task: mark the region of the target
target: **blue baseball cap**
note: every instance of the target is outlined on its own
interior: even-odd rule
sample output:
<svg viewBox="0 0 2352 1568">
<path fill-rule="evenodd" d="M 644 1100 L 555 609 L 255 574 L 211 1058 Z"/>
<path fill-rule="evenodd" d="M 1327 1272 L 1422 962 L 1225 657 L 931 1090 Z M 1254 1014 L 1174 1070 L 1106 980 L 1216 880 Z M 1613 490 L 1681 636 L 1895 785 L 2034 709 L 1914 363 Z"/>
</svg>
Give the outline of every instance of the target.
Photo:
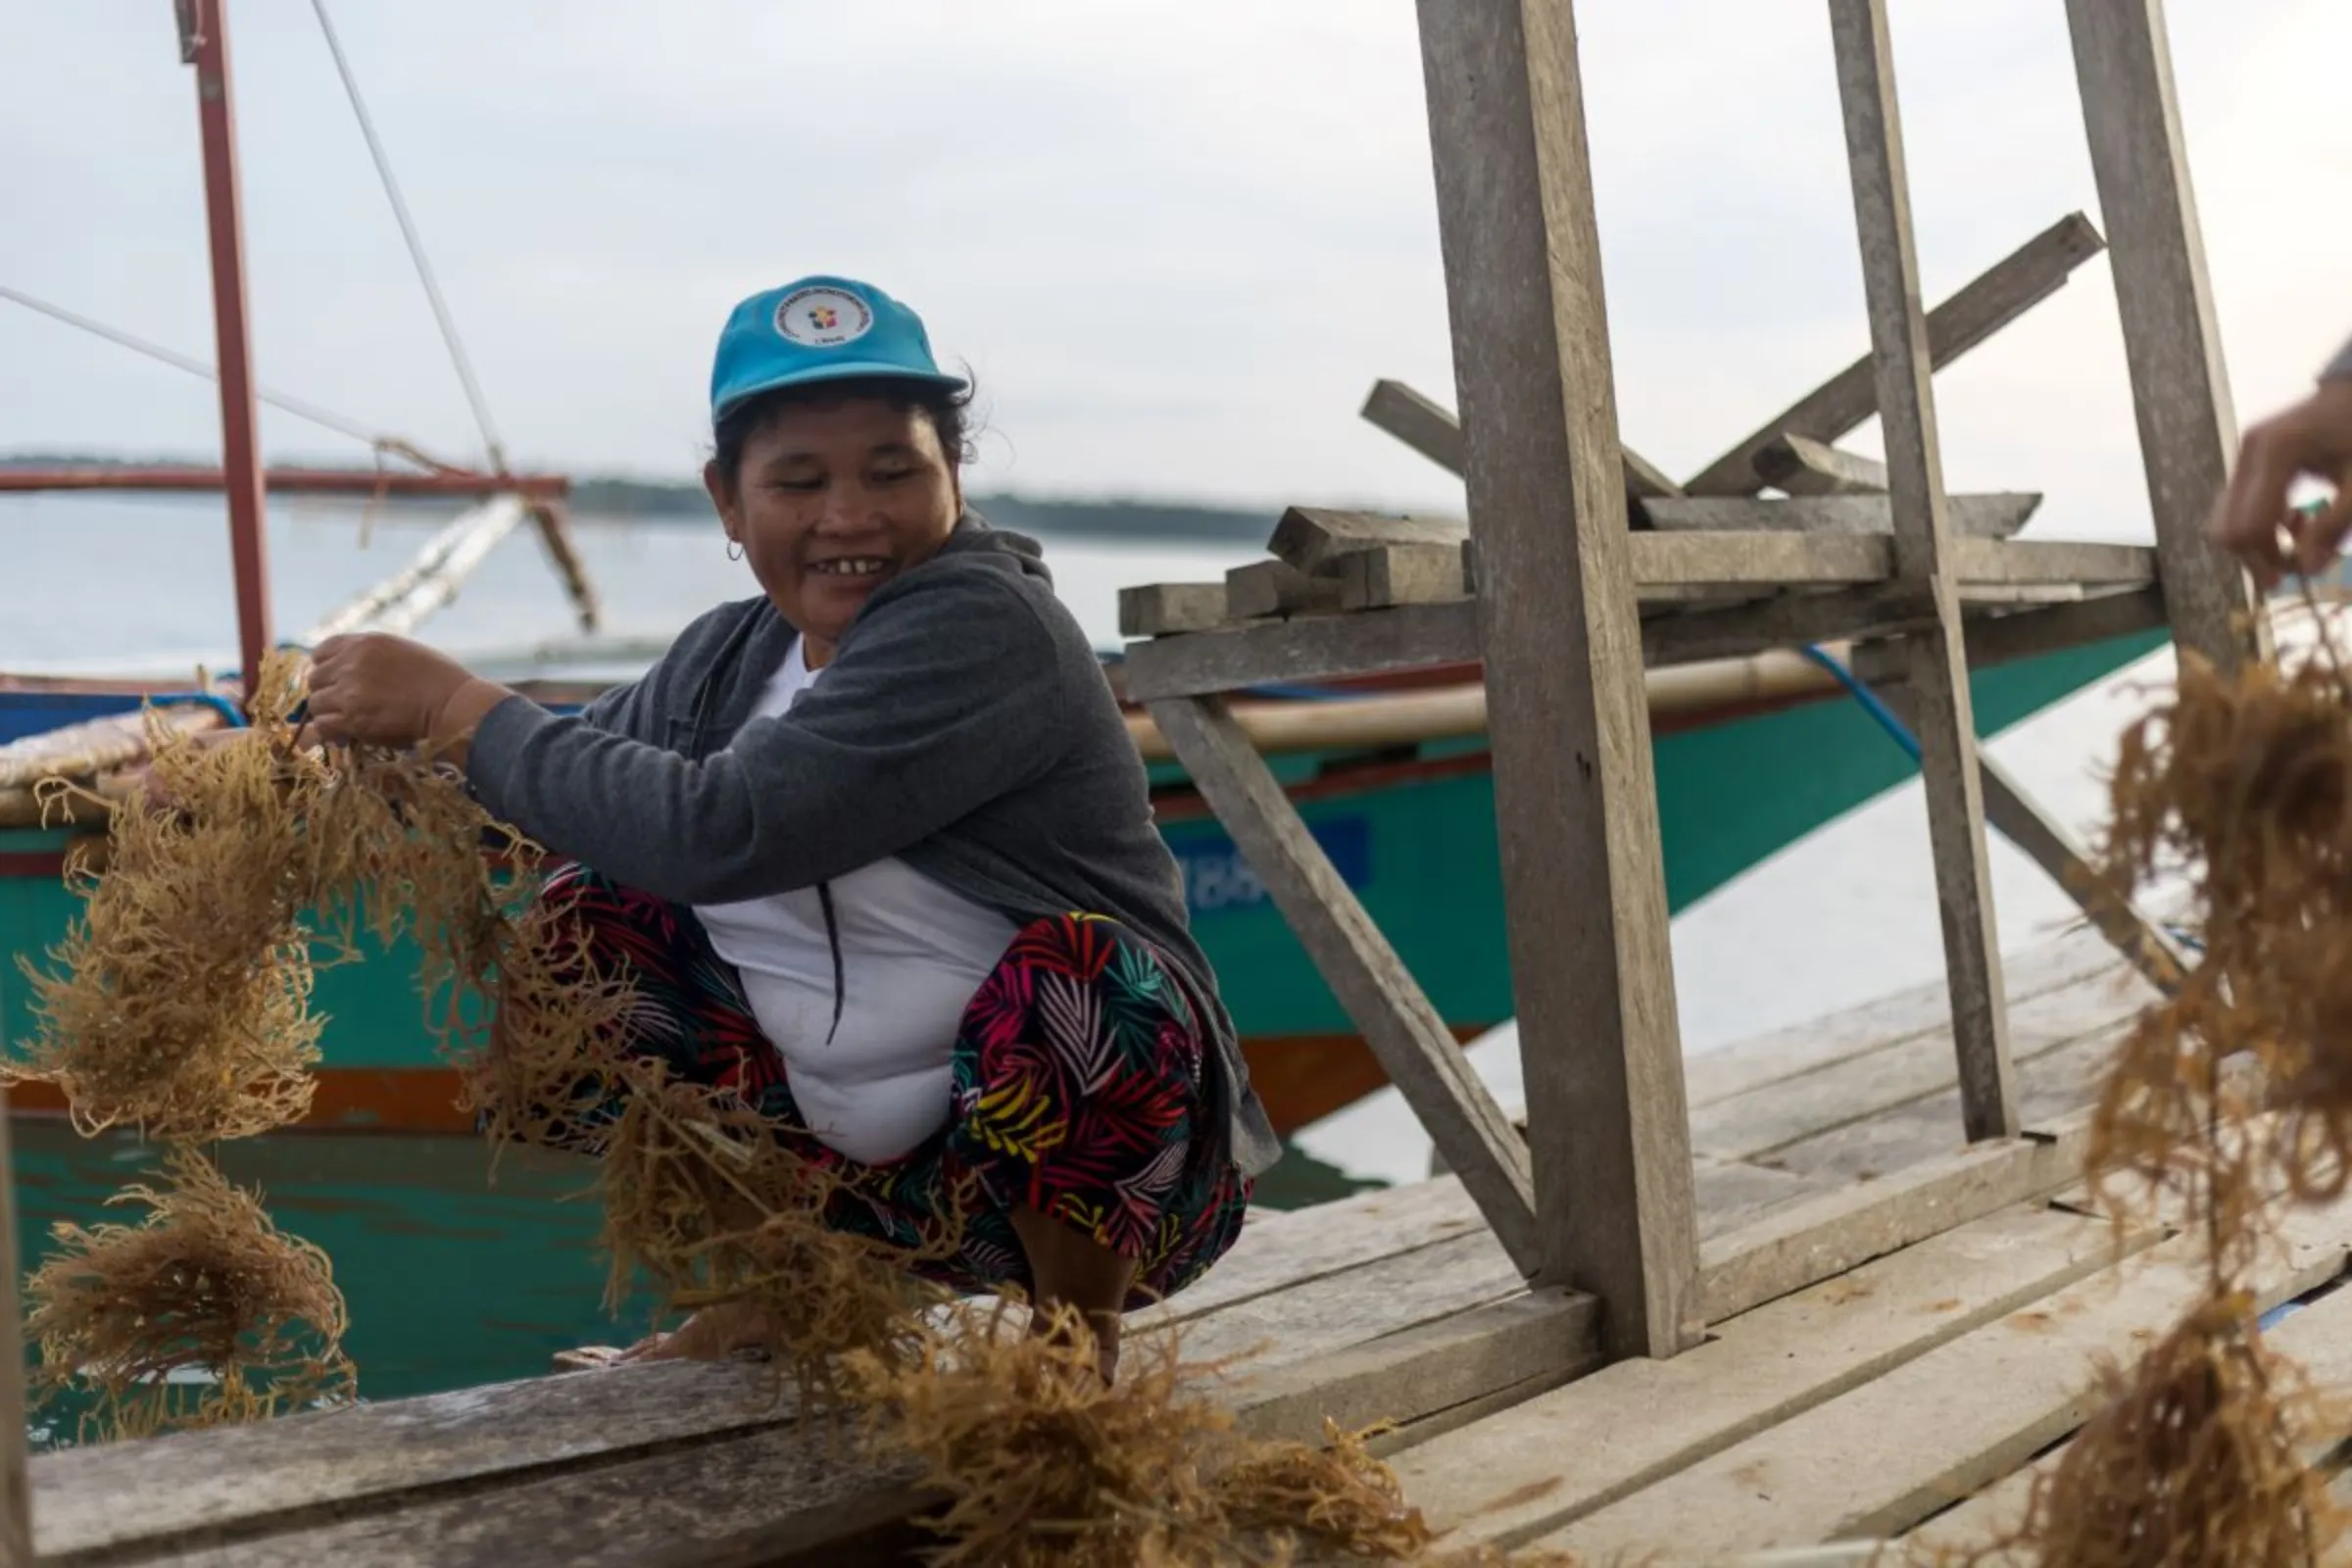
<svg viewBox="0 0 2352 1568">
<path fill-rule="evenodd" d="M 714 423 L 751 397 L 781 387 L 853 377 L 888 376 L 962 390 L 965 380 L 943 372 L 934 361 L 926 330 L 917 314 L 873 285 L 838 276 L 812 275 L 753 295 L 736 305 L 721 332 L 712 368 L 710 416 Z"/>
</svg>

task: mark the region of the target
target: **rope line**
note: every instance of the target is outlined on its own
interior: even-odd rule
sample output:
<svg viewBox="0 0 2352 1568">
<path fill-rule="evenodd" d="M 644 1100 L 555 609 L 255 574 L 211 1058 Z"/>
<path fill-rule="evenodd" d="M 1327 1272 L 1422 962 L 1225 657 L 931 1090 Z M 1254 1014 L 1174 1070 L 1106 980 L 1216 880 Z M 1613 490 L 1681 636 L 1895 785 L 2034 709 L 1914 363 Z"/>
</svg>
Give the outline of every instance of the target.
<svg viewBox="0 0 2352 1568">
<path fill-rule="evenodd" d="M 503 474 L 508 471 L 504 451 L 482 392 L 399 187 L 326 10 L 325 0 L 313 0 L 313 7 L 423 288 L 484 441 L 493 471 Z"/>
<path fill-rule="evenodd" d="M 219 379 L 214 366 L 5 285 L 0 285 L 0 297 L 35 312 L 208 380 Z M 429 469 L 442 466 L 401 440 L 372 433 L 358 421 L 313 403 L 256 386 L 256 399 L 319 426 L 353 438 L 371 447 L 407 458 Z"/>
</svg>

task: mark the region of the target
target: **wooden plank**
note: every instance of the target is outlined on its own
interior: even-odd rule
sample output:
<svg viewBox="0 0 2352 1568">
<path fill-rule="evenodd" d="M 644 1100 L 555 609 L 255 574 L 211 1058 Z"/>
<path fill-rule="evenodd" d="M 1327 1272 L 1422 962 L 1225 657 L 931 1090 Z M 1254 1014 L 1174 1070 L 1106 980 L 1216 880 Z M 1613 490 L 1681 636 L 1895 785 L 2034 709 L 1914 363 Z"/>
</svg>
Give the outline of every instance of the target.
<svg viewBox="0 0 2352 1568">
<path fill-rule="evenodd" d="M 1375 1189 L 1334 1201 L 1250 1218 L 1233 1247 L 1200 1280 L 1165 1302 L 1128 1316 L 1129 1326 L 1141 1333 L 1165 1321 L 1196 1319 L 1208 1311 L 1289 1289 L 1480 1230 L 1486 1223 L 1457 1177 L 1444 1176 L 1392 1188 Z"/>
<path fill-rule="evenodd" d="M 1572 18 L 1553 0 L 1421 0 L 1418 18 L 1471 515 L 1477 521 L 1480 637 L 1487 668 L 1496 810 L 1543 1252 L 1539 1283 L 1586 1289 L 1600 1300 L 1604 1353 L 1670 1355 L 1684 1348 L 1695 1258 L 1694 1214 L 1653 768 L 1603 287 Z"/>
<path fill-rule="evenodd" d="M 1719 1047 L 1690 1058 L 1688 1070 L 1690 1104 L 1695 1109 L 1769 1085 L 1796 1079 L 1830 1063 L 1948 1030 L 1948 1002 L 1941 978 L 1894 991 L 1827 1018 L 1810 1019 Z M 2070 931 L 2018 948 L 2003 956 L 2012 1005 L 2097 975 L 2121 972 L 2113 951 L 2093 932 Z"/>
<path fill-rule="evenodd" d="M 1642 636 L 1645 662 L 1656 667 L 1741 657 L 1766 650 L 1835 642 L 1866 634 L 1881 635 L 1902 627 L 1934 624 L 1934 603 L 1927 591 L 1918 586 L 1876 584 L 1824 591 L 1787 592 L 1721 609 L 1695 609 L 1643 623 Z"/>
<path fill-rule="evenodd" d="M 1124 688 L 1130 700 L 1142 703 L 1243 689 L 1268 681 L 1311 681 L 1344 675 L 1389 673 L 1445 664 L 1475 662 L 1480 658 L 1475 605 L 1467 600 L 1449 604 L 1400 607 L 1383 612 L 1310 616 L 1127 646 L 1124 658 Z"/>
<path fill-rule="evenodd" d="M 1119 629 L 1121 637 L 1149 637 L 1210 630 L 1230 620 L 1225 582 L 1211 583 L 1171 583 L 1122 587 L 1118 597 Z"/>
<path fill-rule="evenodd" d="M 2067 282 L 2073 270 L 2105 247 L 2096 230 L 2080 212 L 2067 215 L 1937 305 L 1927 317 L 1929 354 L 1936 368 L 1948 366 Z M 1827 443 L 1838 440 L 1879 413 L 1873 355 L 1867 352 L 1842 370 L 1775 416 L 1684 484 L 1690 495 L 1752 495 L 1765 486 L 1753 466 L 1760 450 L 1789 432 Z"/>
<path fill-rule="evenodd" d="M 1458 518 L 1396 516 L 1354 511 L 1294 507 L 1286 510 L 1269 538 L 1269 553 L 1311 576 L 1337 575 L 1339 557 L 1350 551 L 1385 545 L 1436 544 L 1456 547 L 1469 536 L 1469 526 Z"/>
<path fill-rule="evenodd" d="M 1789 1170 L 1872 1182 L 1963 1150 L 1967 1146 L 1960 1125 L 1957 1086 L 1949 1086 L 1870 1116 L 1781 1147 L 1770 1155 L 1775 1164 Z M 2132 1022 L 2126 1017 L 2107 1028 L 2087 1033 L 2036 1054 L 2021 1064 L 2021 1114 L 2029 1127 L 2080 1112 L 2093 1101 L 2099 1079 L 2111 1063 L 2115 1042 Z"/>
<path fill-rule="evenodd" d="M 1881 582 L 1890 575 L 1893 557 L 1890 538 L 1859 533 L 1801 533 L 1790 531 L 1660 531 L 1633 535 L 1627 542 L 1634 580 L 1644 585 L 1690 584 L 1693 585 L 1780 587 L 1803 584 L 1829 585 Z M 1481 541 L 1482 559 L 1488 547 Z"/>
<path fill-rule="evenodd" d="M 1401 607 L 1386 611 L 1308 615 L 1128 645 L 1120 677 L 1127 696 L 1139 701 L 1240 690 L 1259 683 L 1399 671 L 1480 661 L 1477 610 L 1469 601 Z M 1683 584 L 1764 591 L 1791 582 L 1823 586 L 1885 583 L 1893 560 L 1889 538 L 1864 535 L 1682 534 L 1646 531 L 1626 540 L 1643 597 Z M 2147 582 L 2155 553 L 2135 546 L 1964 539 L 1955 542 L 1963 595 L 1980 585 L 2019 585 L 2067 580 L 2065 573 L 2082 570 L 2097 581 Z M 2121 634 L 2141 626 L 2149 600 L 2009 613 L 1970 629 L 1971 647 L 1984 643 L 1984 662 Z M 1671 663 L 1702 658 L 1731 638 L 1652 621 L 1640 627 L 1645 662 Z M 1882 655 L 1871 678 L 1885 678 Z"/>
<path fill-rule="evenodd" d="M 2087 1141 L 2087 1117 L 2079 1115 L 2015 1140 L 1985 1144 L 1869 1182 L 1790 1204 L 1747 1228 L 1702 1245 L 1699 1308 L 1706 1322 L 1713 1324 L 2014 1203 L 2057 1189 L 2079 1172 Z"/>
<path fill-rule="evenodd" d="M 1717 1158 L 1763 1160 L 1791 1146 L 1871 1119 L 1932 1095 L 1957 1090 L 1948 1026 L 1838 1060 L 1814 1071 L 1692 1109 L 1692 1146 Z M 2110 1031 L 2155 998 L 2153 990 L 2127 972 L 2107 973 L 2012 1004 L 2013 1049 L 2021 1062 L 2075 1042 Z"/>
<path fill-rule="evenodd" d="M 1886 465 L 1799 434 L 1785 433 L 1759 450 L 1753 462 L 1757 477 L 1792 496 L 1814 496 L 1885 493 L 1887 488 Z"/>
<path fill-rule="evenodd" d="M 1386 1446 L 1399 1446 L 1435 1436 L 1494 1405 L 1518 1401 L 1569 1382 L 1597 1364 L 1597 1303 L 1589 1295 L 1557 1289 L 1527 1291 L 1348 1348 L 1244 1378 L 1234 1399 L 1246 1429 L 1260 1438 L 1321 1441 L 1325 1418 L 1357 1430 L 1381 1422 L 1396 1422 L 1405 1432 Z"/>
<path fill-rule="evenodd" d="M 1408 545 L 1388 545 L 1348 552 L 1337 559 L 1340 609 L 1351 612 L 1385 609 L 1406 604 L 1448 602 L 1461 599 L 1468 593 L 1460 546 L 1453 543 L 1424 543 Z"/>
<path fill-rule="evenodd" d="M 2225 672 L 2269 651 L 2268 623 L 2246 571 L 2207 537 L 2205 523 L 2237 443 L 2234 412 L 2214 306 L 2172 69 L 2162 0 L 2067 0 L 2066 9 L 2093 173 L 2112 245 L 2111 264 L 2143 464 L 2175 643 L 2197 651 Z"/>
<path fill-rule="evenodd" d="M 1304 825 L 1220 698 L 1152 702 L 1152 715 L 1365 1040 L 1521 1268 L 1533 1275 L 1539 1262 L 1529 1153 L 1427 998 Z"/>
<path fill-rule="evenodd" d="M 1340 609 L 1340 584 L 1329 579 L 1309 576 L 1285 561 L 1271 558 L 1228 569 L 1225 581 L 1228 613 L 1237 620 L 1302 612 L 1333 612 Z"/>
<path fill-rule="evenodd" d="M 1920 302 L 1904 151 L 1885 0 L 1830 0 L 1832 25 L 1886 447 L 1897 574 L 1904 582 L 1930 587 L 1937 604 L 1937 630 L 1909 637 L 1908 688 L 1928 813 L 1962 1090 L 1964 1127 L 1971 1141 L 2014 1136 L 2019 1129 L 2018 1094 L 2009 1044 L 1971 696 L 1955 579 L 1964 571 L 1952 549 L 1930 370 L 1928 332 Z"/>
<path fill-rule="evenodd" d="M 1669 1562 L 1700 1562 L 1717 1553 L 1894 1534 L 2013 1468 L 2080 1424 L 2100 1399 L 2094 1354 L 2125 1357 L 2175 1323 L 2206 1287 L 2203 1235 L 2191 1231 L 1907 1362 L 1835 1399 L 1785 1421 L 1542 1540 L 1542 1544 L 1603 1562 L 1621 1548 L 1666 1547 Z M 2352 1202 L 2324 1207 L 2289 1211 L 2281 1225 L 2284 1256 L 2257 1266 L 2254 1296 L 2264 1310 L 2341 1273 L 2352 1238 Z"/>
<path fill-rule="evenodd" d="M 2152 583 L 2144 587 L 2083 600 L 2075 604 L 1974 618 L 1967 625 L 1965 641 L 1971 668 L 1989 668 L 2066 648 L 2079 647 L 2141 633 L 2166 624 L 2162 585 Z M 1858 643 L 1847 660 L 1849 669 L 1868 684 L 1881 688 L 1906 679 L 1907 656 L 1898 644 Z"/>
<path fill-rule="evenodd" d="M 33 1568 L 32 1494 L 28 1479 L 28 1436 L 24 1348 L 25 1345 L 18 1285 L 19 1242 L 17 1232 L 14 1169 L 6 1086 L 0 1084 L 0 1568 Z"/>
<path fill-rule="evenodd" d="M 1614 1363 L 1565 1388 L 1411 1449 L 1392 1460 L 1401 1484 L 1449 1545 L 1490 1543 L 1505 1544 L 1569 1524 L 2052 1293 L 2115 1261 L 2116 1238 L 2101 1222 L 2027 1204 L 2014 1204 L 1719 1325 L 1708 1342 L 1672 1360 Z"/>
<path fill-rule="evenodd" d="M 1465 465 L 1463 436 L 1457 417 L 1450 411 L 1402 382 L 1384 378 L 1374 383 L 1359 416 L 1453 474 L 1462 474 Z"/>
<path fill-rule="evenodd" d="M 1943 1548 L 1956 1552 L 1983 1548 L 2005 1539 L 2022 1520 L 2034 1483 L 2061 1463 L 2075 1439 L 1904 1533 L 1904 1545 L 1923 1549 L 1912 1561 L 1956 1560 L 1931 1558 L 1924 1553 Z M 2265 1334 L 2273 1351 L 2299 1364 L 2320 1390 L 2334 1391 L 2352 1382 L 2352 1291 L 2337 1289 L 2289 1314 Z M 2008 1560 L 1989 1553 L 1975 1559 L 1988 1565 Z"/>
<path fill-rule="evenodd" d="M 1957 581 L 1976 584 L 2049 583 L 2118 586 L 2146 584 L 2157 580 L 2157 552 L 2143 546 L 2076 541 L 2025 541 L 1968 537 L 1949 540 L 1948 556 Z"/>
<path fill-rule="evenodd" d="M 1361 412 L 1363 417 L 1457 475 L 1464 473 L 1464 449 L 1459 423 L 1452 412 L 1402 383 L 1386 379 L 1376 382 Z M 1628 496 L 1638 498 L 1679 495 L 1681 489 L 1658 467 L 1630 449 L 1621 448 L 1621 465 Z"/>
<path fill-rule="evenodd" d="M 1783 530 L 1809 534 L 1838 533 L 1892 534 L 1894 506 L 1885 494 L 1826 493 L 1781 499 L 1739 497 L 1687 497 L 1646 502 L 1643 508 L 1653 526 L 1659 530 L 1732 532 Z M 1957 536 L 2006 540 L 2026 524 L 2043 500 L 2039 493 L 1994 493 L 1947 497 L 1949 523 Z"/>
</svg>

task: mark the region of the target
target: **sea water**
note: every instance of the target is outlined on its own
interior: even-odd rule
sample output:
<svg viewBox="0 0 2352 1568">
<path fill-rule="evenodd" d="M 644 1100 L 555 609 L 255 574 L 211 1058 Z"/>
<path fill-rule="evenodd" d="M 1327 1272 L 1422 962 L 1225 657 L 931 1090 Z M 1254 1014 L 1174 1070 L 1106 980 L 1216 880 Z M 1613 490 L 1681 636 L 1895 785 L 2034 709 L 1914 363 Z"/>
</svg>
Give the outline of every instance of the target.
<svg viewBox="0 0 2352 1568">
<path fill-rule="evenodd" d="M 260 1187 L 277 1222 L 327 1250 L 351 1307 L 349 1340 L 365 1397 L 384 1398 L 540 1373 L 554 1351 L 578 1344 L 623 1343 L 645 1327 L 639 1314 L 606 1312 L 588 1172 L 578 1161 L 510 1150 L 495 1168 L 477 1140 L 284 1134 L 221 1151 L 230 1177 Z M 1684 912 L 1673 926 L 1674 985 L 1685 1050 L 1696 1054 L 1941 975 L 1942 956 L 1923 797 L 1915 781 L 1846 814 Z M 0 670 L 184 675 L 234 664 L 235 633 L 228 551 L 216 498 L 0 497 L 11 564 L 0 579 Z M 579 549 L 606 610 L 605 635 L 657 644 L 709 605 L 756 590 L 710 524 L 583 517 L 575 525 Z M 278 635 L 291 638 L 344 599 L 395 570 L 453 513 L 300 500 L 275 502 L 270 515 L 270 599 Z M 2170 654 L 2162 654 L 1991 739 L 1989 751 L 2066 825 L 2086 834 L 2101 818 L 2100 775 L 2121 727 L 2170 674 Z M 1296 1134 L 1287 1160 L 1260 1186 L 1260 1202 L 1283 1207 L 1425 1174 L 1430 1141 L 1392 1089 Z M 576 633 L 563 586 L 527 527 L 509 537 L 421 635 L 461 659 L 501 659 Z M 150 1153 L 124 1138 L 81 1139 L 58 1124 L 16 1124 L 22 1259 L 38 1262 L 52 1222 L 137 1217 L 101 1207 L 105 1196 L 151 1167 Z M 1115 648 L 1117 588 L 1152 581 L 1211 580 L 1255 552 L 1245 545 L 1047 538 L 1058 588 L 1099 647 Z M 1995 836 L 1988 847 L 2003 946 L 2014 949 L 2072 920 L 2073 906 L 2021 853 Z M 1517 1046 L 1507 1026 L 1471 1048 L 1479 1074 L 1507 1104 L 1519 1097 Z"/>
</svg>

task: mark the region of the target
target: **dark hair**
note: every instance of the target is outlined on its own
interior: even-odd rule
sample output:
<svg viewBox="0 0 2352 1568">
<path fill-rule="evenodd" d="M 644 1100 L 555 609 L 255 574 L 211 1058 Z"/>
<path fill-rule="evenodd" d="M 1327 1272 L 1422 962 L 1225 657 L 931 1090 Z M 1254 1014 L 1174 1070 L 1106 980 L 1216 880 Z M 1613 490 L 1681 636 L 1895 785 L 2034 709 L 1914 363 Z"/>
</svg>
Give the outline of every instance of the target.
<svg viewBox="0 0 2352 1568">
<path fill-rule="evenodd" d="M 744 450 L 753 437 L 787 408 L 856 398 L 876 398 L 901 411 L 917 410 L 926 416 L 951 466 L 959 466 L 972 462 L 976 456 L 967 426 L 967 412 L 977 389 L 968 369 L 963 389 L 893 376 L 855 377 L 779 388 L 755 396 L 731 411 L 713 426 L 713 462 L 730 492 L 737 483 Z"/>
</svg>

